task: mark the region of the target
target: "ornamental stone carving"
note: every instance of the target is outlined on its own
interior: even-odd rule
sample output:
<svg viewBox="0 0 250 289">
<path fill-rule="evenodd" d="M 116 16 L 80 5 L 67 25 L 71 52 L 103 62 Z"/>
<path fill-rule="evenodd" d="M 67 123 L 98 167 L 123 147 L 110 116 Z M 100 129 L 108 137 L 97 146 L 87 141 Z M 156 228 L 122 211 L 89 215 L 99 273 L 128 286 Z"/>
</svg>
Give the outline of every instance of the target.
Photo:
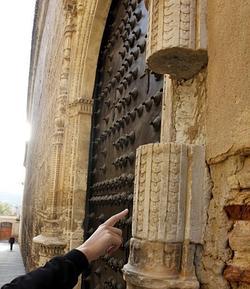
<svg viewBox="0 0 250 289">
<path fill-rule="evenodd" d="M 63 164 L 63 151 L 65 128 L 66 108 L 66 104 L 68 96 L 69 75 L 71 56 L 71 52 L 72 38 L 74 31 L 75 1 L 65 1 L 64 4 L 65 20 L 65 24 L 63 38 L 63 50 L 58 93 L 55 97 L 56 102 L 56 106 L 54 120 L 54 131 L 52 137 L 52 156 L 50 160 L 51 173 L 48 196 L 46 202 L 48 213 L 44 221 L 41 234 L 33 238 L 33 241 L 38 249 L 39 255 L 38 264 L 41 265 L 47 260 L 56 255 L 63 254 L 66 243 L 62 238 L 62 231 L 60 228 L 60 221 L 61 213 L 59 209 L 61 205 L 59 195 L 61 191 L 60 188 L 60 176 Z"/>
<path fill-rule="evenodd" d="M 43 228 L 42 232 L 43 233 L 33 238 L 33 241 L 35 245 L 39 248 L 38 253 L 39 251 L 39 256 L 37 266 L 43 266 L 46 262 L 49 259 L 55 256 L 62 255 L 63 255 L 66 244 L 65 239 L 64 241 L 62 237 L 59 237 L 62 233 L 58 227 L 58 223 L 55 221 L 47 221 L 46 226 L 46 228 Z"/>
<path fill-rule="evenodd" d="M 177 79 L 188 79 L 200 71 L 207 63 L 207 54 L 206 7 L 206 0 L 150 0 L 148 3 L 148 8 L 150 16 L 149 34 L 147 49 L 147 58 L 149 67 L 154 71 L 161 74 L 168 74 Z"/>
<path fill-rule="evenodd" d="M 93 100 L 88 98 L 82 98 L 78 99 L 69 104 L 68 107 L 69 115 L 71 116 L 79 114 L 86 114 L 91 115 L 92 112 Z"/>
<path fill-rule="evenodd" d="M 129 288 L 199 288 L 199 283 L 196 278 L 193 265 L 195 248 L 196 244 L 202 244 L 206 219 L 207 195 L 205 181 L 206 177 L 205 168 L 205 151 L 203 146 L 171 143 L 150 144 L 139 147 L 137 151 L 132 230 L 132 236 L 129 261 L 124 268 L 124 274 Z"/>
</svg>

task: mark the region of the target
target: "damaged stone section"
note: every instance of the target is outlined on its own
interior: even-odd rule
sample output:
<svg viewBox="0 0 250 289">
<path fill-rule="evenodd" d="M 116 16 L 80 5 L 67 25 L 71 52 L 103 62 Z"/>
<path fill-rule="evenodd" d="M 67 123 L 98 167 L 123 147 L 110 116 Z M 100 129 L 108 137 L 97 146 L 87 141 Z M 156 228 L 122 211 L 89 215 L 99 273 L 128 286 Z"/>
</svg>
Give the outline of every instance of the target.
<svg viewBox="0 0 250 289">
<path fill-rule="evenodd" d="M 237 165 L 235 168 L 235 172 L 227 178 L 227 180 L 229 187 L 229 197 L 224 208 L 228 216 L 228 218 L 234 222 L 232 229 L 228 236 L 229 240 L 229 245 L 233 252 L 233 258 L 228 262 L 223 276 L 230 282 L 241 282 L 250 284 L 250 177 L 249 179 L 250 171 L 250 156 L 243 153 L 234 157 Z"/>
<path fill-rule="evenodd" d="M 194 260 L 196 245 L 203 243 L 206 220 L 206 213 L 209 200 L 210 184 L 205 163 L 205 150 L 203 145 L 191 145 L 172 143 L 162 143 L 158 144 L 148 144 L 140 147 L 137 151 L 133 214 L 132 236 L 129 261 L 124 268 L 124 273 L 128 288 L 180 288 L 199 289 L 199 283 L 195 275 Z"/>
<path fill-rule="evenodd" d="M 205 0 L 149 0 L 148 7 L 150 17 L 149 34 L 147 49 L 147 59 L 150 69 L 161 74 L 169 74 L 176 79 L 189 79 L 199 72 L 202 68 L 206 66 L 208 61 L 207 50 L 207 40 L 206 17 L 207 4 Z"/>
<path fill-rule="evenodd" d="M 174 126 L 173 139 L 178 143 L 201 144 L 205 144 L 205 137 L 206 133 L 205 128 L 205 112 L 206 90 L 206 71 L 202 71 L 195 77 L 189 80 L 184 82 L 176 81 L 172 81 L 173 93 L 173 105 L 172 103 L 173 110 Z"/>
<path fill-rule="evenodd" d="M 236 289 L 250 288 L 250 222 L 249 218 L 250 198 L 250 184 L 249 180 L 250 164 L 250 158 L 247 150 L 242 150 L 241 153 L 236 154 L 227 158 L 222 162 L 210 164 L 211 175 L 214 186 L 212 192 L 212 198 L 209 206 L 208 215 L 208 219 L 204 241 L 204 246 L 199 248 L 196 254 L 196 272 L 202 289 L 219 288 L 227 289 L 232 288 Z"/>
<path fill-rule="evenodd" d="M 245 283 L 250 284 L 250 221 L 235 221 L 233 228 L 229 235 L 229 244 L 234 253 L 233 259 L 227 263 L 227 266 L 224 272 L 224 276 L 228 281 L 233 282 L 241 282 Z"/>
</svg>

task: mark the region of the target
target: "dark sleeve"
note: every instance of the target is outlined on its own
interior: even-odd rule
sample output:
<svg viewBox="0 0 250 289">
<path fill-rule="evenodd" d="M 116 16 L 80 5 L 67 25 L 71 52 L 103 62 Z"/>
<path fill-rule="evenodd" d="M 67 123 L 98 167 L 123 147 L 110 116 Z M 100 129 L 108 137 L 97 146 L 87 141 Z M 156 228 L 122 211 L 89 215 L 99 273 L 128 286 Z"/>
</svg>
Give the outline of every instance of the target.
<svg viewBox="0 0 250 289">
<path fill-rule="evenodd" d="M 58 288 L 63 289 L 68 289 L 72 288 L 76 285 L 78 280 L 78 276 L 82 273 L 87 277 L 89 270 L 89 264 L 87 259 L 85 255 L 78 250 L 74 249 L 62 257 L 55 257 L 45 264 L 45 266 L 37 269 L 15 279 L 10 283 L 5 285 L 0 289 L 54 289 Z"/>
</svg>

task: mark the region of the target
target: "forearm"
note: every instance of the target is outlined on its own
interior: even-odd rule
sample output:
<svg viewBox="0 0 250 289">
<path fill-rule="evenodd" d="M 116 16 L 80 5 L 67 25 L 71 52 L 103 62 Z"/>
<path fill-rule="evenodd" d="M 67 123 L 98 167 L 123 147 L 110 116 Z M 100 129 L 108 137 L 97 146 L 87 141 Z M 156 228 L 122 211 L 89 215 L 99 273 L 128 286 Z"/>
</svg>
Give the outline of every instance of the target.
<svg viewBox="0 0 250 289">
<path fill-rule="evenodd" d="M 44 289 L 55 288 L 66 289 L 73 288 L 76 284 L 78 280 L 78 276 L 82 273 L 87 274 L 89 266 L 88 260 L 83 253 L 77 250 L 73 250 L 61 257 L 56 257 L 47 262 L 44 267 L 39 268 L 25 275 L 19 277 L 15 279 L 10 283 L 3 286 L 2 289 Z"/>
<path fill-rule="evenodd" d="M 56 257 L 52 259 L 43 267 L 15 279 L 10 283 L 3 286 L 2 289 L 52 289 L 50 288 L 70 289 L 74 287 L 78 280 L 78 276 L 82 273 L 86 276 L 89 271 L 89 262 L 97 259 L 101 256 L 107 253 L 110 254 L 119 248 L 122 243 L 122 231 L 119 229 L 114 227 L 117 222 L 127 215 L 128 211 L 127 209 L 109 218 L 106 222 L 99 226 L 92 236 L 76 249 L 71 251 L 62 257 Z"/>
</svg>

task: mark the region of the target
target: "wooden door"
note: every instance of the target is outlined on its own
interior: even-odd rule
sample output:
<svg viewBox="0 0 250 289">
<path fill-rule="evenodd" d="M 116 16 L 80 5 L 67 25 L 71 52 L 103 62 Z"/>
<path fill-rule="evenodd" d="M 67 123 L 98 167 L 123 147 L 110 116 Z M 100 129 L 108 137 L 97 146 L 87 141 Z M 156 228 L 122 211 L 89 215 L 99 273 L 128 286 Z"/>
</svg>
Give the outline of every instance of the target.
<svg viewBox="0 0 250 289">
<path fill-rule="evenodd" d="M 148 14 L 143 1 L 134 1 L 116 0 L 112 4 L 103 38 L 97 70 L 92 123 L 89 172 L 88 183 L 87 216 L 85 220 L 85 238 L 89 237 L 99 225 L 112 215 L 128 207 L 130 215 L 116 226 L 123 229 L 124 245 L 114 256 L 106 255 L 92 264 L 91 274 L 84 286 L 88 288 L 115 288 L 120 289 L 125 288 L 125 283 L 122 277 L 121 269 L 127 261 L 129 253 L 129 240 L 131 236 L 131 219 L 133 196 L 135 157 L 137 146 L 148 143 L 159 142 L 160 136 L 162 85 L 162 77 L 151 72 L 145 62 L 145 56 L 148 18 Z"/>
</svg>

